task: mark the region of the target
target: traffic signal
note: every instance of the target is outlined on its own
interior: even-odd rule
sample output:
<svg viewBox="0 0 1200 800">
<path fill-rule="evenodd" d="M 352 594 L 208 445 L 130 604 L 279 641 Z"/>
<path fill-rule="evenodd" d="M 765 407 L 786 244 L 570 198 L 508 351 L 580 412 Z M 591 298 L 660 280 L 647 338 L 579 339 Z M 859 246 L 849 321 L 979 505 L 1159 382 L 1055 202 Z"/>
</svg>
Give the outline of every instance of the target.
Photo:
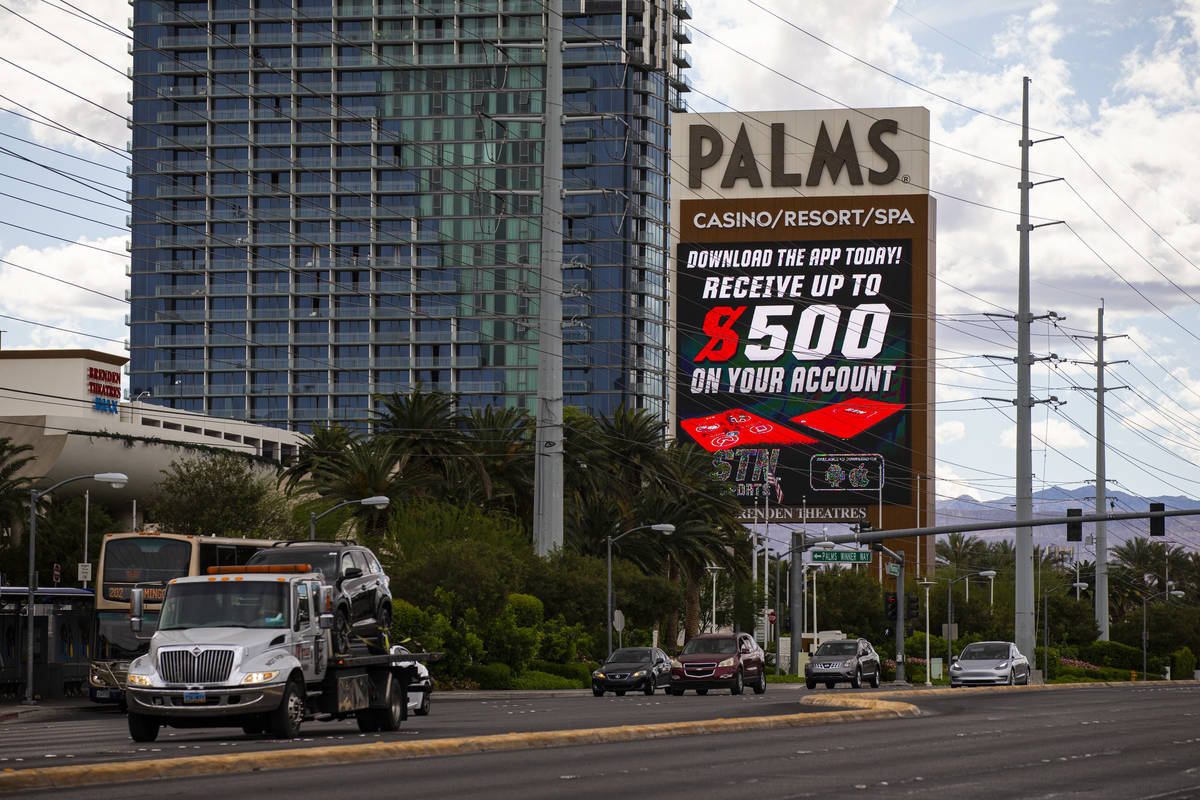
<svg viewBox="0 0 1200 800">
<path fill-rule="evenodd" d="M 897 593 L 893 591 L 894 592 L 885 592 L 885 614 L 887 619 L 890 620 L 895 619 L 897 610 Z"/>
<path fill-rule="evenodd" d="M 907 619 L 917 618 L 918 614 L 918 599 L 916 595 L 906 593 L 905 598 L 906 604 L 905 615 Z"/>
<path fill-rule="evenodd" d="M 1165 536 L 1165 517 L 1151 517 L 1149 521 L 1150 525 L 1150 536 Z M 1162 512 L 1166 509 L 1163 503 L 1153 502 L 1149 504 L 1150 512 Z"/>
<path fill-rule="evenodd" d="M 1067 521 L 1066 538 L 1068 542 L 1082 542 L 1082 522 L 1078 521 Z M 1068 508 L 1066 511 L 1066 516 L 1071 517 L 1077 517 L 1082 516 L 1082 509 L 1076 508 Z"/>
</svg>

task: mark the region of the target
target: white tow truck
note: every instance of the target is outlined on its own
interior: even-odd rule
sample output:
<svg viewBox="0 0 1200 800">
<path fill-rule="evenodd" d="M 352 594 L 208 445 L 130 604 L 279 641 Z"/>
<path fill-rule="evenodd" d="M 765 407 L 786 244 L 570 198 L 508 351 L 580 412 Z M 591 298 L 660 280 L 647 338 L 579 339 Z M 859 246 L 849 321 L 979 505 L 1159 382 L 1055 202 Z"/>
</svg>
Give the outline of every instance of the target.
<svg viewBox="0 0 1200 800">
<path fill-rule="evenodd" d="M 168 583 L 157 629 L 151 638 L 149 652 L 130 663 L 126 691 L 130 735 L 135 742 L 154 742 L 161 726 L 184 727 L 240 726 L 246 734 L 268 733 L 281 738 L 296 738 L 304 719 L 338 720 L 354 717 L 362 731 L 396 731 L 407 717 L 409 687 L 422 681 L 419 662 L 439 654 L 412 653 L 398 647 L 383 653 L 333 653 L 331 639 L 330 587 L 306 564 L 251 567 L 213 567 L 207 576 L 177 578 Z M 139 633 L 143 603 L 140 590 L 132 591 L 131 627 Z"/>
</svg>

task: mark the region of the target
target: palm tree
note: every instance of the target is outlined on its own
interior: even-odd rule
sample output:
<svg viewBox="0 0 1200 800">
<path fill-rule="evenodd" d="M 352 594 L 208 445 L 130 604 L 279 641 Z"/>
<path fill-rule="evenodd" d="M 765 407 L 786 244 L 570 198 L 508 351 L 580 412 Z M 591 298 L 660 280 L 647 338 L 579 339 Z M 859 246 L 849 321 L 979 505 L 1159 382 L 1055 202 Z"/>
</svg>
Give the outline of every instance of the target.
<svg viewBox="0 0 1200 800">
<path fill-rule="evenodd" d="M 279 474 L 279 483 L 286 492 L 291 493 L 296 487 L 312 470 L 318 461 L 323 457 L 343 452 L 354 439 L 358 438 L 354 431 L 342 425 L 335 424 L 330 426 L 316 426 L 311 434 L 304 435 L 298 450 L 297 459 Z"/>
<path fill-rule="evenodd" d="M 379 408 L 374 411 L 376 435 L 392 441 L 399 452 L 409 456 L 409 469 L 433 478 L 425 484 L 428 491 L 440 491 L 448 497 L 457 498 L 461 487 L 461 477 L 469 463 L 474 477 L 481 481 L 484 493 L 490 497 L 490 479 L 477 458 L 463 442 L 463 435 L 453 396 L 443 392 L 427 392 L 418 386 L 407 394 L 396 393 L 378 398 Z"/>
<path fill-rule="evenodd" d="M 953 567 L 957 571 L 972 571 L 978 568 L 980 563 L 985 559 L 987 552 L 987 546 L 982 540 L 975 536 L 966 536 L 961 533 L 950 533 L 943 539 L 937 542 L 935 546 L 935 552 L 938 557 Z"/>
<path fill-rule="evenodd" d="M 459 482 L 464 500 L 485 506 L 502 509 L 512 515 L 514 519 L 523 521 L 532 519 L 534 471 L 533 458 L 534 422 L 524 408 L 495 408 L 490 406 L 482 409 L 471 409 L 461 418 L 462 446 L 473 454 L 488 476 L 487 483 L 470 480 L 470 475 L 460 475 Z M 490 486 L 490 495 L 484 490 Z"/>
<path fill-rule="evenodd" d="M 385 437 L 375 437 L 367 439 L 354 438 L 339 453 L 327 453 L 315 462 L 309 473 L 298 485 L 299 490 L 313 493 L 325 501 L 322 506 L 380 495 L 396 501 L 418 492 L 432 480 L 430 475 L 411 470 L 411 456 L 401 450 L 395 442 Z M 362 521 L 364 534 L 368 544 L 378 544 L 386 527 L 386 510 L 351 504 L 349 513 Z"/>
<path fill-rule="evenodd" d="M 1179 549 L 1160 542 L 1153 541 L 1146 537 L 1132 538 L 1110 550 L 1111 555 L 1116 564 L 1126 569 L 1137 590 L 1143 593 L 1152 586 L 1161 586 L 1172 560 L 1172 551 Z M 1174 556 L 1174 561 L 1181 569 L 1185 562 L 1178 556 Z"/>
<path fill-rule="evenodd" d="M 29 463 L 36 460 L 36 456 L 24 454 L 33 452 L 33 446 L 26 444 L 15 444 L 10 437 L 0 437 L 0 521 L 11 522 L 21 515 L 27 506 L 29 491 L 32 486 L 32 477 L 19 475 Z"/>
</svg>

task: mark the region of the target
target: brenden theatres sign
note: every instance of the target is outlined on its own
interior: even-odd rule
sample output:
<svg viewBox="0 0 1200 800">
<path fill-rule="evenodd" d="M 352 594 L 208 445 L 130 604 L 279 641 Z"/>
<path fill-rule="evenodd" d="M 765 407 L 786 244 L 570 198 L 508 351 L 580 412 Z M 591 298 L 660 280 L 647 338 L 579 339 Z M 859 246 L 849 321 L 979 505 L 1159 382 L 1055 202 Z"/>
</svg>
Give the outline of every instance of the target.
<svg viewBox="0 0 1200 800">
<path fill-rule="evenodd" d="M 678 236 L 675 267 L 677 436 L 694 441 L 713 455 L 713 473 L 749 506 L 764 493 L 770 476 L 780 478 L 784 507 L 841 507 L 876 504 L 881 484 L 885 504 L 912 505 L 912 475 L 929 474 L 932 449 L 933 202 L 928 195 L 928 112 L 919 108 L 810 112 L 680 115 L 673 118 L 674 136 L 688 147 L 674 159 L 687 167 L 673 177 L 673 223 Z M 841 462 L 856 458 L 871 465 L 871 480 L 832 480 Z"/>
</svg>

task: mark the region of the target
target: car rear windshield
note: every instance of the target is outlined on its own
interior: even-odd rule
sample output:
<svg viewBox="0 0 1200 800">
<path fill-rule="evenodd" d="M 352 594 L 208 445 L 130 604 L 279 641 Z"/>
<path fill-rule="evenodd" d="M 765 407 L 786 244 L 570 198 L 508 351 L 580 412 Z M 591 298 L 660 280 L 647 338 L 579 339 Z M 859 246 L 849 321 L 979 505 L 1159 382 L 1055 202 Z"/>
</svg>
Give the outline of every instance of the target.
<svg viewBox="0 0 1200 800">
<path fill-rule="evenodd" d="M 981 660 L 1004 659 L 1008 658 L 1009 654 L 1009 645 L 1005 644 L 974 644 L 964 648 L 961 657 L 962 660 Z"/>
<path fill-rule="evenodd" d="M 682 654 L 703 654 L 707 653 L 720 654 L 732 654 L 737 652 L 737 646 L 735 640 L 731 638 L 719 638 L 717 639 L 694 639 L 688 642 L 682 650 Z"/>
<path fill-rule="evenodd" d="M 851 656 L 857 654 L 857 642 L 828 642 L 820 646 L 815 654 L 818 656 Z"/>
</svg>

